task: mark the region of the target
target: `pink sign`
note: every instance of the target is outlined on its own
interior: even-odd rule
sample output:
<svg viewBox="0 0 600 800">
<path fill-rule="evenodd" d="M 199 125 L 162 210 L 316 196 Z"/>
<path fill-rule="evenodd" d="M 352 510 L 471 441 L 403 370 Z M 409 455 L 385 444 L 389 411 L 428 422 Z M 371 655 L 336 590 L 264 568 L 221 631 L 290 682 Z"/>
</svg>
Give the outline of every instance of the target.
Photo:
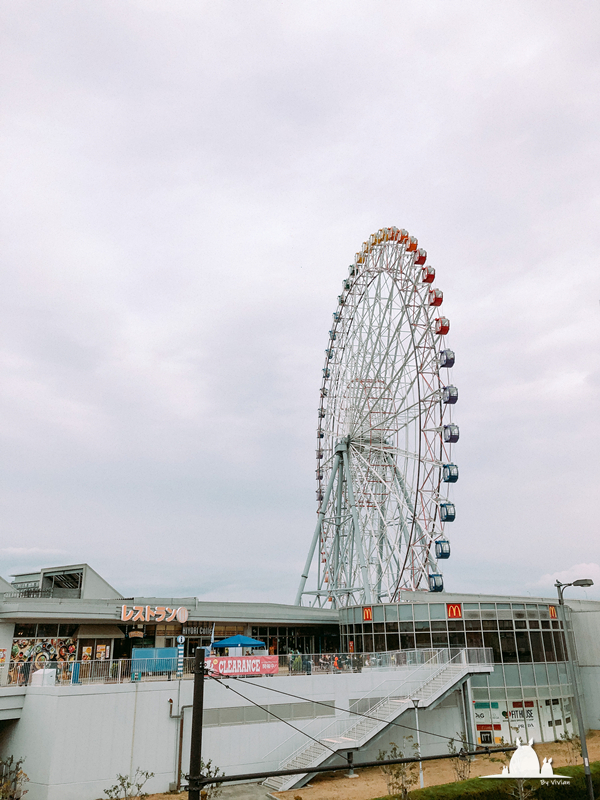
<svg viewBox="0 0 600 800">
<path fill-rule="evenodd" d="M 244 657 L 211 657 L 206 660 L 207 668 L 215 673 L 223 675 L 258 675 L 265 674 L 270 675 L 278 673 L 279 669 L 279 660 L 278 656 L 246 656 Z"/>
</svg>

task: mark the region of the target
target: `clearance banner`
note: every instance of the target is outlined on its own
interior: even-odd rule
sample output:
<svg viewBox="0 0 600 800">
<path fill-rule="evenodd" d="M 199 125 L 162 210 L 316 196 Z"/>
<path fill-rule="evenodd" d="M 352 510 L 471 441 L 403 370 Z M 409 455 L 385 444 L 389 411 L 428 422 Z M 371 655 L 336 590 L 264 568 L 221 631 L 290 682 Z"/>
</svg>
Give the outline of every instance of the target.
<svg viewBox="0 0 600 800">
<path fill-rule="evenodd" d="M 272 675 L 278 673 L 279 669 L 279 656 L 246 656 L 244 657 L 211 657 L 206 659 L 206 665 L 210 671 L 223 675 Z"/>
<path fill-rule="evenodd" d="M 462 619 L 462 605 L 459 603 L 447 603 L 447 619 Z"/>
</svg>

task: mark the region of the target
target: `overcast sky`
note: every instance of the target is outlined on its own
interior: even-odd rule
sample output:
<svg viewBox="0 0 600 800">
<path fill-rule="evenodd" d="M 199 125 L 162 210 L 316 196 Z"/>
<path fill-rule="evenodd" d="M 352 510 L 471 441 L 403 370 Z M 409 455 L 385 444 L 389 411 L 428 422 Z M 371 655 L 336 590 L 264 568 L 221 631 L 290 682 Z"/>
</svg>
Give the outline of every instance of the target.
<svg viewBox="0 0 600 800">
<path fill-rule="evenodd" d="M 460 469 L 450 560 L 444 566 L 446 590 L 552 595 L 554 578 L 592 577 L 599 584 L 586 597 L 600 598 L 598 422 L 600 295 L 600 6 L 591 2 L 340 0 L 221 0 L 100 0 L 88 3 L 8 0 L 0 6 L 2 277 L 0 325 L 0 574 L 86 561 L 126 595 L 197 595 L 202 599 L 292 602 L 315 522 L 314 457 L 319 385 L 331 316 L 347 268 L 365 238 L 382 226 L 406 227 L 428 251 L 451 323 L 448 341 L 458 355 L 453 377 L 461 396 L 454 415 L 462 434 L 453 456 Z"/>
</svg>

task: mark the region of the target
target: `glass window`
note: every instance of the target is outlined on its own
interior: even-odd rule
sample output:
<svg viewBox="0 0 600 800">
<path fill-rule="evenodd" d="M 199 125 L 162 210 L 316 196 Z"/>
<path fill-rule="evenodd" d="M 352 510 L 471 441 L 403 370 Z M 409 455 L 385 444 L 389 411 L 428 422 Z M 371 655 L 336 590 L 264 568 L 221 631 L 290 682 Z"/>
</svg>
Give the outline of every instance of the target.
<svg viewBox="0 0 600 800">
<path fill-rule="evenodd" d="M 504 676 L 506 686 L 516 687 L 521 685 L 519 670 L 516 665 L 504 665 Z"/>
<path fill-rule="evenodd" d="M 484 631 L 483 635 L 484 639 L 484 646 L 492 649 L 494 662 L 498 663 L 501 662 L 501 656 L 499 636 L 497 632 L 489 631 Z"/>
<path fill-rule="evenodd" d="M 482 625 L 484 630 L 497 630 L 497 621 L 495 620 L 482 620 Z"/>
<path fill-rule="evenodd" d="M 530 645 L 529 636 L 526 631 L 517 631 L 515 635 L 518 655 L 520 662 L 532 662 L 532 653 Z"/>
<path fill-rule="evenodd" d="M 461 620 L 449 620 L 447 624 L 448 624 L 448 631 L 464 631 L 464 622 Z"/>
<path fill-rule="evenodd" d="M 554 651 L 552 633 L 551 631 L 543 631 L 543 644 L 545 653 L 545 657 L 547 662 L 553 662 L 556 660 Z"/>
<path fill-rule="evenodd" d="M 466 620 L 465 623 L 465 627 L 467 631 L 472 630 L 481 630 L 481 621 L 479 620 Z"/>
<path fill-rule="evenodd" d="M 355 648 L 355 652 L 359 653 L 364 652 L 363 643 L 363 638 L 361 634 L 355 634 L 354 644 Z"/>
<path fill-rule="evenodd" d="M 374 628 L 374 633 L 383 633 L 385 629 L 385 624 L 383 623 L 374 623 L 373 629 Z"/>
<path fill-rule="evenodd" d="M 496 605 L 497 609 L 510 610 L 511 606 L 510 603 L 497 603 Z"/>
<path fill-rule="evenodd" d="M 75 634 L 79 626 L 75 624 L 61 624 L 59 627 L 59 637 L 73 637 Z"/>
<path fill-rule="evenodd" d="M 385 617 L 386 621 L 398 622 L 398 606 L 395 604 L 385 605 Z"/>
<path fill-rule="evenodd" d="M 407 632 L 412 633 L 414 630 L 414 624 L 411 622 L 400 622 L 399 625 L 400 632 Z"/>
<path fill-rule="evenodd" d="M 545 656 L 542 639 L 541 633 L 538 631 L 530 631 L 530 636 L 532 655 L 534 662 L 545 662 Z"/>
<path fill-rule="evenodd" d="M 430 617 L 433 620 L 444 620 L 446 616 L 445 612 L 445 608 L 444 604 L 438 603 L 433 603 L 429 605 Z"/>
<path fill-rule="evenodd" d="M 398 622 L 387 622 L 386 625 L 386 630 L 388 633 L 393 632 L 397 633 L 398 631 Z"/>
<path fill-rule="evenodd" d="M 37 637 L 40 638 L 50 638 L 58 636 L 58 624 L 38 624 Z"/>
<path fill-rule="evenodd" d="M 518 610 L 522 610 L 525 608 L 524 604 L 514 603 L 512 605 L 513 610 L 520 609 Z"/>
<path fill-rule="evenodd" d="M 415 630 L 417 633 L 421 631 L 422 632 L 431 630 L 430 629 L 430 625 L 428 620 L 426 621 L 415 621 Z"/>
<path fill-rule="evenodd" d="M 483 637 L 481 631 L 467 631 L 466 636 L 467 647 L 479 648 L 483 647 Z"/>
<path fill-rule="evenodd" d="M 550 627 L 550 621 L 548 620 L 542 620 L 541 623 L 541 627 L 544 629 L 549 629 Z"/>
<path fill-rule="evenodd" d="M 429 616 L 428 605 L 424 604 L 419 604 L 414 606 L 414 615 L 415 620 L 429 620 Z"/>
<path fill-rule="evenodd" d="M 514 625 L 515 625 L 515 629 L 526 629 L 527 625 L 526 621 L 524 620 L 515 620 Z"/>
<path fill-rule="evenodd" d="M 364 641 L 364 652 L 373 652 L 373 637 L 371 633 L 365 632 L 363 639 Z"/>
<path fill-rule="evenodd" d="M 568 684 L 568 677 L 566 663 L 560 663 L 556 666 L 558 666 L 559 680 L 561 684 Z"/>
<path fill-rule="evenodd" d="M 561 631 L 554 631 L 553 634 L 555 648 L 557 661 L 562 662 L 566 661 L 566 656 L 564 644 L 564 633 Z"/>
<path fill-rule="evenodd" d="M 463 631 L 462 633 L 456 632 L 452 633 L 451 631 L 448 635 L 449 637 L 449 641 L 450 647 L 454 647 L 465 648 L 465 635 Z"/>
<path fill-rule="evenodd" d="M 14 638 L 35 638 L 36 632 L 36 624 L 20 623 L 15 625 L 14 632 Z"/>
<path fill-rule="evenodd" d="M 559 684 L 559 676 L 558 672 L 557 665 L 551 663 L 547 665 L 548 672 L 548 676 L 550 685 L 555 685 Z"/>
<path fill-rule="evenodd" d="M 481 609 L 484 610 L 494 610 L 495 612 L 495 604 L 493 603 L 481 603 Z"/>
<path fill-rule="evenodd" d="M 545 664 L 541 663 L 534 664 L 534 669 L 537 686 L 544 686 L 548 685 L 548 680 L 547 675 L 546 668 Z"/>
<path fill-rule="evenodd" d="M 433 631 L 442 632 L 440 631 L 446 632 L 447 628 L 446 622 L 444 621 L 432 621 L 431 624 L 431 630 Z"/>
<path fill-rule="evenodd" d="M 440 647 L 444 648 L 448 647 L 448 634 L 445 632 L 441 633 L 432 633 L 432 643 L 433 647 Z"/>
<path fill-rule="evenodd" d="M 431 641 L 431 634 L 427 633 L 416 633 L 416 648 L 429 648 L 432 646 Z"/>
<path fill-rule="evenodd" d="M 541 619 L 548 619 L 550 618 L 549 609 L 547 606 L 540 606 L 539 609 L 539 615 Z"/>
<path fill-rule="evenodd" d="M 399 618 L 402 622 L 404 620 L 407 621 L 413 619 L 413 605 L 409 603 L 399 604 L 398 608 L 399 614 Z"/>
<path fill-rule="evenodd" d="M 472 676 L 471 677 L 471 687 L 487 687 L 487 676 L 484 674 L 477 674 Z"/>
<path fill-rule="evenodd" d="M 515 663 L 517 660 L 517 653 L 514 632 L 503 632 L 500 633 L 500 641 L 504 663 Z"/>
<path fill-rule="evenodd" d="M 376 633 L 374 637 L 374 648 L 375 652 L 384 652 L 386 649 L 385 634 Z"/>
<path fill-rule="evenodd" d="M 504 620 L 504 619 L 498 621 L 498 627 L 502 630 L 512 630 L 513 628 L 513 621 L 511 620 Z"/>
<path fill-rule="evenodd" d="M 504 687 L 504 678 L 502 669 L 502 665 L 496 664 L 493 672 L 488 674 L 488 682 L 490 687 Z"/>
<path fill-rule="evenodd" d="M 384 607 L 380 605 L 375 605 L 377 606 L 373 606 L 373 622 L 384 622 Z"/>
<path fill-rule="evenodd" d="M 464 610 L 479 610 L 479 604 L 477 603 L 464 603 L 463 606 Z"/>
<path fill-rule="evenodd" d="M 387 649 L 392 651 L 399 650 L 399 637 L 397 633 L 387 633 Z"/>
<path fill-rule="evenodd" d="M 535 686 L 535 681 L 533 665 L 527 664 L 523 664 L 520 666 L 521 678 L 521 682 L 523 686 Z"/>
<path fill-rule="evenodd" d="M 410 634 L 400 634 L 400 646 L 402 650 L 410 650 L 415 648 L 415 639 L 414 635 Z"/>
</svg>

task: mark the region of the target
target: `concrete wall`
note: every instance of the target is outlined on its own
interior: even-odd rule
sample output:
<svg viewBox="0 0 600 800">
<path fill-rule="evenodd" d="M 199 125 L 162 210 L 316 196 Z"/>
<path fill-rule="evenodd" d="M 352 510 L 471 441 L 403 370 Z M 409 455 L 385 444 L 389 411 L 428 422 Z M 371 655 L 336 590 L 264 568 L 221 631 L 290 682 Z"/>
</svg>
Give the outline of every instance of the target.
<svg viewBox="0 0 600 800">
<path fill-rule="evenodd" d="M 117 773 L 130 775 L 137 767 L 157 774 L 146 786 L 147 791 L 166 791 L 176 779 L 179 721 L 169 717 L 169 699 L 173 699 L 173 713 L 192 702 L 193 682 L 187 680 L 90 686 L 28 687 L 21 719 L 0 731 L 0 755 L 26 758 L 25 769 L 30 778 L 28 800 L 95 800 L 116 782 Z M 301 676 L 217 682 L 206 681 L 205 709 L 252 705 L 247 700 L 235 694 L 234 690 L 262 705 L 285 702 L 300 702 L 305 698 L 330 702 L 347 709 L 350 701 L 370 691 L 378 694 L 383 675 L 375 672 L 368 674 Z M 273 768 L 304 739 L 282 722 L 205 727 L 203 750 L 205 760 L 210 759 L 227 774 Z M 424 754 L 446 752 L 447 742 L 434 734 L 454 735 L 462 729 L 462 713 L 452 694 L 436 710 L 420 712 L 420 728 L 433 733 L 422 737 Z M 410 735 L 414 731 L 394 728 L 379 735 L 359 758 L 373 758 L 393 740 L 401 747 L 403 734 Z M 188 770 L 191 708 L 184 712 L 183 772 Z M 295 726 L 316 734 L 331 720 L 314 719 L 292 722 Z M 414 714 L 411 710 L 401 721 L 414 728 Z M 300 696 L 298 700 L 275 693 L 272 689 Z M 289 739 L 282 752 L 277 746 Z"/>
</svg>

